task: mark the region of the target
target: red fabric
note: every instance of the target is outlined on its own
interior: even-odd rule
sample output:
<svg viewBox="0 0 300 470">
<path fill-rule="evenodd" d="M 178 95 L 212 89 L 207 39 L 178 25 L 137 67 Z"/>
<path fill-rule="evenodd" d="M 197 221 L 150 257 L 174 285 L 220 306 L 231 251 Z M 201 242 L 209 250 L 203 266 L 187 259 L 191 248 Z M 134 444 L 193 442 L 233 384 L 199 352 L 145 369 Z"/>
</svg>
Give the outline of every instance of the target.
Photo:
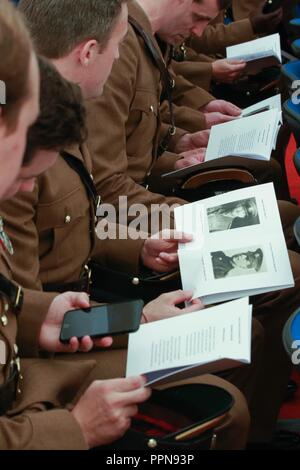
<svg viewBox="0 0 300 470">
<path fill-rule="evenodd" d="M 285 160 L 289 186 L 290 190 L 291 197 L 296 199 L 300 206 L 300 178 L 298 175 L 293 162 L 293 158 L 296 150 L 297 149 L 295 139 L 292 137 L 288 146 L 286 154 L 286 160 Z"/>
<path fill-rule="evenodd" d="M 283 405 L 281 409 L 279 418 L 282 419 L 300 419 L 300 374 L 298 371 L 294 371 L 292 378 L 294 380 L 297 382 L 299 387 L 294 399 L 286 402 Z"/>
</svg>

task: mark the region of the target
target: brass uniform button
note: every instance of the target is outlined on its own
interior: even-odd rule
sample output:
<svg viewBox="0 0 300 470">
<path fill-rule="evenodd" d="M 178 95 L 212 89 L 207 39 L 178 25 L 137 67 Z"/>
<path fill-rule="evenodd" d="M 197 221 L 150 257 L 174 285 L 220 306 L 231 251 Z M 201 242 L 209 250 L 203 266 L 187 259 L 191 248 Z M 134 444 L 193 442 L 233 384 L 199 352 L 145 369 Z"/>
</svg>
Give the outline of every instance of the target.
<svg viewBox="0 0 300 470">
<path fill-rule="evenodd" d="M 150 110 L 153 114 L 154 112 L 154 108 L 151 104 L 150 109 Z"/>
<path fill-rule="evenodd" d="M 136 277 L 134 279 L 133 277 L 132 283 L 133 285 L 138 286 L 140 283 L 140 279 Z"/>
<path fill-rule="evenodd" d="M 70 224 L 72 219 L 71 218 L 70 214 L 69 216 L 68 214 L 65 218 L 65 222 L 66 224 Z"/>
<path fill-rule="evenodd" d="M 1 322 L 3 327 L 6 327 L 8 324 L 8 319 L 6 315 L 2 315 L 1 318 Z"/>
<path fill-rule="evenodd" d="M 150 439 L 148 442 L 148 446 L 151 450 L 152 449 L 156 448 L 158 444 L 157 445 L 157 441 L 154 439 Z"/>
</svg>

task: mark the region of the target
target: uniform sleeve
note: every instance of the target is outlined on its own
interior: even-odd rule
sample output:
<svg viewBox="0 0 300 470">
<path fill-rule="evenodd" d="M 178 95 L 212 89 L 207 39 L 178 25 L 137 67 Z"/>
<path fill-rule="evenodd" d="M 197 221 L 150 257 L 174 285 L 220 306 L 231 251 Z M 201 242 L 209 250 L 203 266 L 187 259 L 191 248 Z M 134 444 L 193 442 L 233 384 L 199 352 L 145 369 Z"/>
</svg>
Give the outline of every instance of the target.
<svg viewBox="0 0 300 470">
<path fill-rule="evenodd" d="M 39 276 L 40 269 L 39 256 L 39 237 L 35 222 L 36 206 L 38 198 L 38 186 L 37 185 L 32 193 L 21 193 L 9 201 L 1 204 L 0 211 L 4 221 L 6 233 L 10 238 L 14 248 L 14 255 L 6 258 L 6 262 L 11 273 L 13 280 L 24 288 L 24 298 L 22 311 L 18 318 L 18 343 L 20 347 L 20 351 L 23 357 L 33 357 L 38 356 L 38 338 L 41 327 L 47 313 L 52 300 L 56 297 L 57 293 L 50 294 L 42 292 L 42 286 Z"/>
<path fill-rule="evenodd" d="M 79 425 L 70 412 L 63 409 L 55 409 L 50 411 L 38 411 L 30 413 L 24 413 L 12 418 L 4 417 L 0 417 L 0 450 L 87 450 L 87 445 Z"/>
<path fill-rule="evenodd" d="M 173 100 L 175 105 L 181 106 L 185 106 L 195 108 L 200 108 L 204 106 L 210 102 L 215 99 L 212 95 L 202 88 L 195 85 L 181 75 L 176 75 L 176 85 L 173 94 Z"/>
<path fill-rule="evenodd" d="M 188 41 L 188 45 L 196 51 L 196 52 L 210 55 L 220 53 L 225 55 L 225 49 L 230 46 L 255 39 L 255 35 L 253 31 L 251 23 L 249 19 L 238 21 L 229 25 L 225 25 L 220 23 L 213 25 L 207 25 L 201 38 L 194 36 Z"/>
<path fill-rule="evenodd" d="M 144 239 L 132 239 L 129 234 L 130 231 L 127 226 L 123 226 L 115 225 L 114 228 L 116 236 L 116 239 L 112 239 L 108 238 L 104 240 L 97 239 L 93 253 L 93 260 L 100 264 L 116 270 L 130 273 L 134 275 L 139 273 L 140 269 L 140 256 L 144 243 Z M 119 230 L 122 230 L 122 238 L 120 238 L 120 234 Z"/>
<path fill-rule="evenodd" d="M 18 318 L 18 334 L 17 341 L 20 351 L 21 357 L 39 357 L 39 348 L 38 344 L 40 331 L 50 306 L 55 297 L 59 294 L 55 293 L 47 293 L 40 291 L 36 291 L 25 289 L 24 292 L 24 298 L 22 311 Z"/>
<path fill-rule="evenodd" d="M 189 81 L 195 85 L 202 88 L 207 91 L 209 90 L 211 86 L 213 69 L 212 66 L 213 59 L 206 61 L 202 61 L 201 57 L 202 55 L 195 54 L 192 60 L 188 59 L 182 62 L 173 62 L 173 68 L 176 74 L 181 75 Z"/>
</svg>

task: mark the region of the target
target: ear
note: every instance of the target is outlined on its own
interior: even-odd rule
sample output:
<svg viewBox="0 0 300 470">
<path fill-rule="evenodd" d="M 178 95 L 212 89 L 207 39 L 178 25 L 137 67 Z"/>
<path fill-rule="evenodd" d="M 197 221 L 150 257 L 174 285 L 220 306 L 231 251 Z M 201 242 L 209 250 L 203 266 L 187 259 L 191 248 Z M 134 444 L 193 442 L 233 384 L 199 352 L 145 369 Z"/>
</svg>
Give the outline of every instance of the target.
<svg viewBox="0 0 300 470">
<path fill-rule="evenodd" d="M 97 41 L 95 40 L 89 40 L 81 45 L 79 51 L 79 59 L 82 66 L 87 67 L 92 63 L 94 62 L 96 56 L 99 52 L 99 45 Z"/>
</svg>

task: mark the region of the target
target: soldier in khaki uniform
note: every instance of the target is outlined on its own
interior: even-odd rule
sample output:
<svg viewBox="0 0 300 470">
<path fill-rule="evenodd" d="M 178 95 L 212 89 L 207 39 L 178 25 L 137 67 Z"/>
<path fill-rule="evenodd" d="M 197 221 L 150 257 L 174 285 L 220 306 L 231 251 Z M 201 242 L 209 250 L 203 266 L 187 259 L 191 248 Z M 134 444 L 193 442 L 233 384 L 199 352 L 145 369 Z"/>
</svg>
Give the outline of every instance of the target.
<svg viewBox="0 0 300 470">
<path fill-rule="evenodd" d="M 166 203 L 171 205 L 178 201 L 147 190 L 150 175 L 163 173 L 198 163 L 202 155 L 196 147 L 207 145 L 199 142 L 198 134 L 197 139 L 186 131 L 177 127 L 177 132 L 169 141 L 169 151 L 174 153 L 165 152 L 161 155 L 160 145 L 169 128 L 160 124 L 159 104 L 162 86 L 159 69 L 155 66 L 142 38 L 136 33 L 133 27 L 129 25 L 129 32 L 122 46 L 120 58 L 114 67 L 104 91 L 103 96 L 90 102 L 88 108 L 89 147 L 93 156 L 95 184 L 103 202 L 112 204 L 118 209 L 119 197 L 125 194 L 128 198 L 128 204 L 143 203 L 150 209 L 151 204 Z M 205 164 L 206 169 L 222 167 L 242 166 L 254 174 L 259 182 L 273 181 L 276 186 L 280 187 L 281 172 L 278 164 L 272 162 L 271 169 L 269 163 L 240 158 L 228 158 Z M 183 88 L 182 83 L 175 93 L 176 102 L 180 104 L 180 122 L 198 127 L 200 111 L 190 108 L 196 106 L 198 90 L 191 86 Z M 135 1 L 129 5 L 129 12 L 150 36 L 152 29 L 149 19 L 143 10 Z M 110 132 L 104 133 L 100 132 L 100 122 L 109 123 Z M 175 115 L 175 125 L 179 119 L 179 115 Z M 207 118 L 215 114 L 209 112 Z M 125 82 L 123 76 L 128 77 Z"/>
<path fill-rule="evenodd" d="M 150 392 L 143 387 L 144 382 L 142 378 L 119 379 L 104 382 L 103 379 L 123 375 L 126 352 L 122 351 L 103 352 L 99 364 L 92 361 L 78 361 L 65 363 L 61 361 L 42 359 L 37 356 L 38 346 L 52 351 L 51 346 L 58 342 L 59 324 L 66 309 L 72 307 L 71 302 L 73 297 L 74 306 L 84 307 L 84 294 L 65 294 L 54 299 L 61 304 L 59 313 L 58 305 L 51 304 L 54 311 L 50 315 L 48 308 L 51 302 L 51 297 L 38 291 L 25 291 L 24 310 L 39 309 L 39 314 L 48 318 L 50 324 L 44 323 L 41 331 L 35 328 L 26 335 L 34 340 L 35 333 L 39 332 L 39 343 L 32 340 L 32 349 L 26 351 L 36 359 L 21 360 L 22 382 L 19 397 L 11 409 L 11 398 L 14 394 L 14 384 L 19 360 L 13 357 L 17 354 L 17 349 L 14 345 L 17 333 L 16 314 L 23 316 L 23 308 L 21 313 L 22 290 L 8 281 L 4 282 L 2 277 L 0 287 L 1 309 L 0 337 L 5 343 L 8 354 L 6 365 L 0 369 L 0 429 L 2 449 L 85 449 L 109 443 L 122 436 L 130 424 L 130 417 L 136 413 L 136 405 L 149 397 Z M 34 179 L 41 170 L 53 163 L 56 153 L 50 146 L 51 137 L 59 135 L 54 127 L 49 126 L 46 140 L 49 146 L 39 153 L 39 158 L 28 151 L 25 157 L 26 165 L 19 171 L 26 132 L 24 131 L 37 115 L 37 74 L 34 58 L 32 54 L 31 72 L 33 83 L 30 82 L 31 100 L 27 99 L 22 105 L 28 120 L 23 119 L 13 134 L 1 140 L 0 154 L 1 164 L 5 171 L 1 172 L 1 197 L 12 195 L 18 190 L 30 191 L 33 187 Z M 225 424 L 217 431 L 218 439 L 219 448 L 241 448 L 245 445 L 249 421 L 245 402 L 240 393 L 231 385 L 218 378 L 206 376 L 197 380 L 224 386 L 232 393 L 235 399 L 235 404 Z M 1 272 L 10 275 L 8 269 L 11 259 L 12 246 L 3 229 L 0 236 L 6 251 L 1 253 Z M 22 57 L 30 56 L 29 40 L 23 28 L 22 42 L 18 42 L 18 37 L 14 33 L 15 47 L 19 48 L 20 58 L 17 54 L 15 67 Z M 29 137 L 31 152 L 44 131 L 46 133 L 45 121 L 38 122 L 31 130 Z M 63 115 L 49 116 L 49 110 L 45 107 L 46 121 L 54 126 Z M 153 313 L 157 315 L 157 306 L 150 304 L 144 312 L 145 317 L 151 321 Z M 10 166 L 5 166 L 6 152 L 10 148 L 14 148 L 10 162 Z M 59 78 L 58 75 L 51 89 L 53 102 L 58 88 Z M 24 339 L 21 325 L 18 321 L 20 341 Z M 125 28 L 126 20 L 122 17 L 123 21 L 114 25 L 116 29 L 122 24 Z M 54 145 L 56 149 L 64 142 L 57 140 Z M 24 61 L 21 65 L 21 75 L 27 77 L 24 73 Z M 65 138 L 68 142 L 71 138 L 71 128 Z M 16 15 L 11 8 L 3 13 Z M 94 382 L 87 388 L 91 381 L 100 377 L 101 381 Z M 50 74 L 46 77 L 49 81 L 53 75 L 50 68 Z M 71 120 L 74 107 L 68 114 Z M 14 109 L 15 120 L 18 115 Z M 123 6 L 122 15 L 126 12 Z M 248 372 L 244 377 L 247 381 Z M 21 26 L 17 23 L 14 28 Z"/>
<path fill-rule="evenodd" d="M 14 276 L 26 283 L 28 287 L 36 286 L 41 289 L 42 283 L 55 283 L 63 289 L 67 285 L 78 286 L 81 281 L 78 277 L 83 268 L 81 255 L 90 257 L 94 253 L 89 253 L 87 247 L 92 245 L 89 233 L 86 229 L 90 227 L 93 236 L 94 213 L 94 209 L 87 196 L 82 183 L 80 188 L 80 178 L 76 179 L 76 172 L 69 167 L 64 160 L 59 159 L 58 171 L 53 167 L 45 176 L 40 178 L 37 184 L 40 189 L 39 194 L 33 193 L 33 196 L 17 198 L 6 206 L 7 222 L 6 226 L 15 243 L 15 259 L 10 261 L 13 268 Z M 270 421 L 270 415 L 262 414 L 258 406 L 253 408 L 254 421 L 259 429 L 259 420 L 262 416 L 267 423 L 260 431 L 265 439 L 269 438 L 272 431 L 278 408 L 283 392 L 281 371 L 285 377 L 286 372 L 283 367 L 272 379 L 277 381 L 273 395 L 275 405 L 270 407 L 270 414 L 274 415 Z M 280 300 L 280 304 L 276 305 L 277 299 L 271 295 L 261 296 L 258 300 L 257 313 L 263 317 L 270 305 L 281 313 L 294 307 L 299 302 L 296 291 L 284 293 Z M 262 384 L 255 388 L 256 396 L 252 396 L 254 385 L 252 379 L 245 380 L 246 369 L 229 375 L 228 378 L 241 387 L 245 392 L 252 408 L 252 402 L 257 395 L 260 400 L 262 390 L 267 389 L 264 379 L 268 380 L 270 363 L 265 359 L 266 365 L 263 372 Z M 33 310 L 24 320 L 27 330 L 31 331 L 35 324 L 37 334 L 43 324 L 44 318 L 37 316 Z M 271 322 L 268 333 L 273 343 L 280 333 L 278 326 Z M 281 356 L 280 351 L 272 351 L 272 357 L 276 357 L 276 362 L 282 361 L 286 356 Z M 22 265 L 25 261 L 22 250 L 24 244 L 28 247 L 26 259 L 27 264 L 25 269 Z M 81 247 L 74 259 L 72 248 L 77 244 Z M 40 0 L 35 5 L 42 16 L 44 4 L 39 10 Z M 113 260 L 117 266 L 119 254 L 118 248 Z M 77 218 L 77 211 L 82 207 L 86 209 Z M 102 353 L 101 362 L 106 354 L 109 361 L 109 353 Z M 43 26 L 43 31 L 47 31 L 47 38 L 50 32 Z M 41 205 L 40 197 L 46 197 Z M 119 360 L 119 364 L 123 367 L 124 361 Z M 27 11 L 28 19 L 32 21 L 31 16 Z M 81 155 L 78 160 L 88 158 Z M 56 218 L 56 207 L 60 218 Z M 130 252 L 124 253 L 129 258 Z M 58 262 L 61 270 L 56 268 Z M 58 60 L 56 64 L 62 67 Z M 25 7 L 27 2 L 22 2 Z M 63 60 L 64 65 L 66 71 L 66 64 Z M 73 213 L 69 212 L 73 207 Z M 295 272 L 297 279 L 299 275 Z M 59 190 L 59 181 L 61 185 Z"/>
</svg>

